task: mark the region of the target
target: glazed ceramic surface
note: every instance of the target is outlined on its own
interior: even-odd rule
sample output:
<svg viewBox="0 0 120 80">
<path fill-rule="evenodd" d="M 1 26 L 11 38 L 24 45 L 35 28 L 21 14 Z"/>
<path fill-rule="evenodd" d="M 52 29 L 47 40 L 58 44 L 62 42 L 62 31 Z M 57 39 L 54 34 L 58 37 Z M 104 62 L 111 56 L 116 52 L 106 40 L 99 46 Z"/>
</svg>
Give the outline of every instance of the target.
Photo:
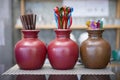
<svg viewBox="0 0 120 80">
<path fill-rule="evenodd" d="M 80 52 L 82 63 L 83 63 L 85 67 L 90 68 L 94 68 L 92 69 L 97 68 L 105 68 L 110 61 L 111 52 L 111 48 L 109 43 L 105 40 L 102 38 L 102 36 L 103 30 L 88 30 L 89 38 L 82 43 L 80 47 Z"/>
<path fill-rule="evenodd" d="M 42 41 L 37 38 L 37 35 L 39 31 L 37 30 L 22 30 L 23 35 L 23 39 L 22 39 L 16 43 L 15 47 L 14 51 L 15 49 L 15 55 L 16 61 L 18 65 L 21 69 L 26 69 L 28 70 L 31 69 L 29 70 L 34 69 L 39 69 L 43 66 L 46 56 L 46 54 L 47 50 L 45 45 Z"/>
<path fill-rule="evenodd" d="M 50 63 L 54 69 L 62 69 L 60 70 L 68 69 L 72 69 L 75 65 L 78 59 L 78 55 L 79 51 L 78 45 L 72 40 L 71 41 L 70 36 L 71 30 L 69 29 L 57 29 L 55 30 L 56 36 L 56 37 L 53 41 L 52 40 L 48 46 L 48 58 L 50 62 Z"/>
</svg>

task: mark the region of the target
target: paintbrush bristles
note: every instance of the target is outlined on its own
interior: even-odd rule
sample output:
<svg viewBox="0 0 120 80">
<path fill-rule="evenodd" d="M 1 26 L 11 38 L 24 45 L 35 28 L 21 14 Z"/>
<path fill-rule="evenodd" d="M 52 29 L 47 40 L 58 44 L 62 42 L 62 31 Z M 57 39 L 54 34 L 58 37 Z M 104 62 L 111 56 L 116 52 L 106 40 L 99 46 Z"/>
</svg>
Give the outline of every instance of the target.
<svg viewBox="0 0 120 80">
<path fill-rule="evenodd" d="M 27 14 L 25 15 L 21 15 L 20 18 L 24 29 L 29 30 L 35 30 L 36 28 L 36 15 L 32 14 Z"/>
</svg>

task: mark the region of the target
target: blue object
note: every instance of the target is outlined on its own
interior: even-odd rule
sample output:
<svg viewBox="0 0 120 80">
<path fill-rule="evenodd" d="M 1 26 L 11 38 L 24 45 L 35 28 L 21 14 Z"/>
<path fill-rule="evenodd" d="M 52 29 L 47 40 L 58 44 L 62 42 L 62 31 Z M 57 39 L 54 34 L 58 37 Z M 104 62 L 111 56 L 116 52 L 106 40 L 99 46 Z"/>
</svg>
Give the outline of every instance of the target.
<svg viewBox="0 0 120 80">
<path fill-rule="evenodd" d="M 103 20 L 100 20 L 100 29 L 104 28 L 103 27 Z"/>
<path fill-rule="evenodd" d="M 70 10 L 72 13 L 74 9 L 72 8 Z"/>
<path fill-rule="evenodd" d="M 54 11 L 54 15 L 56 23 L 56 28 L 58 28 L 58 19 L 56 13 Z"/>
</svg>

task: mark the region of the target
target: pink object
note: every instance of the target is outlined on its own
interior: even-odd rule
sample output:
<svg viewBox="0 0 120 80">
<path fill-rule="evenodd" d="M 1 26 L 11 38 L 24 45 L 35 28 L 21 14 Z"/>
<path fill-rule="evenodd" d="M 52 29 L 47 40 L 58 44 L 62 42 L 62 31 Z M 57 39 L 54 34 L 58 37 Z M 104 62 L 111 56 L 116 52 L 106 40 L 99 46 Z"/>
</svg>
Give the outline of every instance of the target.
<svg viewBox="0 0 120 80">
<path fill-rule="evenodd" d="M 52 40 L 48 46 L 48 58 L 50 62 L 50 63 L 54 69 L 66 70 L 67 69 L 72 69 L 75 65 L 78 59 L 79 50 L 78 46 L 75 42 L 70 39 L 70 35 L 71 31 L 70 29 L 56 29 L 55 31 L 56 35 L 56 39 L 53 40 L 53 42 Z"/>
<path fill-rule="evenodd" d="M 21 69 L 30 70 L 35 69 L 39 69 L 43 66 L 46 56 L 47 49 L 46 48 L 45 44 L 37 38 L 38 36 L 36 35 L 40 32 L 37 30 L 22 30 L 23 35 L 24 35 L 22 40 L 18 41 L 15 46 L 15 49 L 14 47 L 16 61 L 18 65 Z"/>
</svg>

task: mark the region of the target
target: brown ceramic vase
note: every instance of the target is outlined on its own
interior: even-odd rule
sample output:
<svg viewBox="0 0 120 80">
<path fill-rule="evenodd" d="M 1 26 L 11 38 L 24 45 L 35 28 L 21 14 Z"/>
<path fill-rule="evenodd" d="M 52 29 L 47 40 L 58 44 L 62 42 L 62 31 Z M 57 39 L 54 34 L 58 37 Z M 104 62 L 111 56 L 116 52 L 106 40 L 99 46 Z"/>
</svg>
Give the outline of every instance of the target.
<svg viewBox="0 0 120 80">
<path fill-rule="evenodd" d="M 111 48 L 109 43 L 105 40 L 102 38 L 102 34 L 104 30 L 87 30 L 88 34 L 89 34 L 89 38 L 82 43 L 80 47 L 80 54 L 82 62 L 86 68 L 98 69 L 105 68 L 110 61 L 111 52 Z"/>
<path fill-rule="evenodd" d="M 21 69 L 30 70 L 39 69 L 43 66 L 46 56 L 47 50 L 45 44 L 40 40 L 39 40 L 37 35 L 39 32 L 39 30 L 22 30 L 23 35 L 23 39 L 22 39 L 16 43 L 14 50 L 15 54 L 15 58 L 17 63 L 20 68 Z"/>
<path fill-rule="evenodd" d="M 72 69 L 75 65 L 78 59 L 78 55 L 79 51 L 78 45 L 74 41 L 70 39 L 70 35 L 71 31 L 70 29 L 57 29 L 55 30 L 56 36 L 56 38 L 49 43 L 48 48 L 48 58 L 50 62 L 50 63 L 54 69 L 66 70 L 67 69 Z"/>
</svg>

